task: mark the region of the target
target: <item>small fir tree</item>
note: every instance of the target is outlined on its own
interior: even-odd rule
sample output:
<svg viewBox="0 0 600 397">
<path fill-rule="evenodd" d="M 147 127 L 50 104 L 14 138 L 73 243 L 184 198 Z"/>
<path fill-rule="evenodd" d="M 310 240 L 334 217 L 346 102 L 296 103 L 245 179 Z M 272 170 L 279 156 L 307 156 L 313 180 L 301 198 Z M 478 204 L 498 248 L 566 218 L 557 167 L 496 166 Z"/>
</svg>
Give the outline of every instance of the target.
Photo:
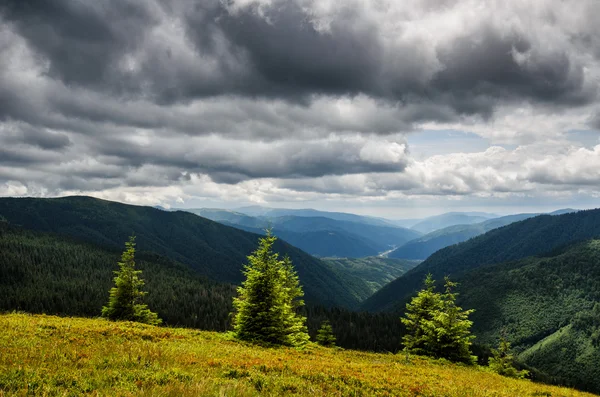
<svg viewBox="0 0 600 397">
<path fill-rule="evenodd" d="M 135 270 L 135 236 L 131 236 L 125 244 L 126 248 L 122 255 L 120 263 L 118 262 L 119 270 L 115 271 L 115 286 L 110 291 L 110 293 L 108 305 L 102 308 L 102 316 L 114 321 L 121 320 L 133 321 L 155 325 L 159 325 L 163 322 L 156 314 L 148 309 L 147 305 L 142 303 L 142 298 L 147 294 L 141 289 L 145 283 L 140 277 L 142 270 Z"/>
<path fill-rule="evenodd" d="M 464 310 L 455 304 L 457 295 L 453 290 L 457 284 L 451 281 L 446 276 L 445 283 L 445 290 L 443 294 L 435 291 L 435 282 L 429 274 L 425 280 L 425 287 L 407 305 L 407 311 L 402 321 L 407 328 L 407 333 L 403 339 L 406 351 L 411 353 L 447 359 L 451 361 L 474 364 L 477 358 L 471 355 L 470 347 L 474 336 L 469 332 L 473 322 L 467 319 L 474 310 Z"/>
<path fill-rule="evenodd" d="M 304 317 L 296 313 L 296 310 L 304 304 L 301 298 L 303 294 L 298 277 L 289 258 L 279 259 L 278 254 L 271 251 L 276 239 L 268 229 L 266 236 L 259 240 L 259 247 L 248 258 L 248 263 L 243 270 L 246 279 L 238 289 L 238 295 L 233 301 L 235 312 L 233 321 L 234 333 L 238 339 L 260 343 L 277 345 L 300 346 L 304 345 L 309 339 Z"/>
<path fill-rule="evenodd" d="M 514 357 L 511 351 L 511 347 L 504 334 L 500 336 L 499 344 L 497 349 L 492 349 L 492 357 L 489 358 L 488 365 L 491 370 L 503 376 L 522 379 L 529 375 L 529 371 L 525 370 L 517 370 L 514 366 Z"/>
<path fill-rule="evenodd" d="M 327 347 L 334 347 L 336 340 L 331 324 L 327 320 L 322 323 L 320 328 L 317 333 L 316 342 L 321 345 Z"/>
</svg>

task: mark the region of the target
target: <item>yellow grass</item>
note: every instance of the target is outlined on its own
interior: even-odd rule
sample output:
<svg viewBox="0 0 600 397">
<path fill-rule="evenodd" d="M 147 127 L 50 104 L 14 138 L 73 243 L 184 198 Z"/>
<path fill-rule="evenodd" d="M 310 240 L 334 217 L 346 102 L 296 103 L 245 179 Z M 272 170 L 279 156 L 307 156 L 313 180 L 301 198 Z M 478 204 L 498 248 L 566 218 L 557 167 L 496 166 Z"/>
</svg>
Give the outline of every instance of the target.
<svg viewBox="0 0 600 397">
<path fill-rule="evenodd" d="M 280 395 L 321 396 L 592 396 L 586 393 L 506 378 L 477 369 L 458 366 L 417 357 L 359 352 L 311 346 L 302 351 L 284 348 L 262 348 L 233 341 L 225 334 L 184 329 L 154 327 L 132 323 L 115 323 L 99 319 L 65 318 L 39 315 L 8 314 L 0 316 L 0 396 L 19 395 L 65 396 L 86 394 L 97 395 L 211 396 L 276 396 Z"/>
</svg>

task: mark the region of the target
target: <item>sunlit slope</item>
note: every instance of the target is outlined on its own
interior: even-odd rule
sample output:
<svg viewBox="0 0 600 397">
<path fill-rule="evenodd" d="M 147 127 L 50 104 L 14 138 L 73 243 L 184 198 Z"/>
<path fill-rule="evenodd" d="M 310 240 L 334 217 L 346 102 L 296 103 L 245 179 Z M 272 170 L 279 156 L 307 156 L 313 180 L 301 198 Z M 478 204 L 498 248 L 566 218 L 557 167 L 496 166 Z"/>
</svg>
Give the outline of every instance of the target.
<svg viewBox="0 0 600 397">
<path fill-rule="evenodd" d="M 8 314 L 0 316 L 0 395 L 61 395 L 91 393 L 96 395 L 249 396 L 263 395 L 338 396 L 592 396 L 578 391 L 505 378 L 481 370 L 399 355 L 363 353 L 311 347 L 303 351 L 255 347 L 230 340 L 223 334 L 182 329 L 162 328 L 130 323 L 112 323 L 104 320 Z"/>
</svg>

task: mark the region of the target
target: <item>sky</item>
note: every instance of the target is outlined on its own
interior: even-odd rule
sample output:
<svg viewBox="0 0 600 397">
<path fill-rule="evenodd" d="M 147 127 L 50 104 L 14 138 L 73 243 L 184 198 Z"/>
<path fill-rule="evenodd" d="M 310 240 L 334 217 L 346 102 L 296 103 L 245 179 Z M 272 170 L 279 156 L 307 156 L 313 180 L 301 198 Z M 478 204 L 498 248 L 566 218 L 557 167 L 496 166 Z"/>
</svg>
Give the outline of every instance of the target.
<svg viewBox="0 0 600 397">
<path fill-rule="evenodd" d="M 247 205 L 344 211 L 395 218 L 410 218 L 450 211 L 472 210 L 507 213 L 600 207 L 600 2 L 593 0 L 418 0 L 407 2 L 384 0 L 363 1 L 307 0 L 95 0 L 2 0 L 0 6 L 0 196 L 52 197 L 79 194 L 140 205 L 232 208 Z"/>
</svg>

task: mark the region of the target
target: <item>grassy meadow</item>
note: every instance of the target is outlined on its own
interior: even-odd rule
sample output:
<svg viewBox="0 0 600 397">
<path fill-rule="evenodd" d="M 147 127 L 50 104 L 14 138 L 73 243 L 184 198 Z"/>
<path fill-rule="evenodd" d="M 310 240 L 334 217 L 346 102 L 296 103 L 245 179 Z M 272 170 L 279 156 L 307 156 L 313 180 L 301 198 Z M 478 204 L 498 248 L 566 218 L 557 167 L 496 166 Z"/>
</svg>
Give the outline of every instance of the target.
<svg viewBox="0 0 600 397">
<path fill-rule="evenodd" d="M 578 391 L 506 378 L 475 368 L 469 368 L 413 356 L 370 353 L 310 346 L 302 350 L 257 347 L 232 340 L 227 334 L 184 329 L 158 327 L 126 322 L 116 323 L 101 319 L 65 318 L 44 315 L 0 314 L 0 396 L 27 395 L 53 396 L 102 395 L 199 396 L 275 396 L 282 395 L 317 396 L 592 396 Z"/>
</svg>

